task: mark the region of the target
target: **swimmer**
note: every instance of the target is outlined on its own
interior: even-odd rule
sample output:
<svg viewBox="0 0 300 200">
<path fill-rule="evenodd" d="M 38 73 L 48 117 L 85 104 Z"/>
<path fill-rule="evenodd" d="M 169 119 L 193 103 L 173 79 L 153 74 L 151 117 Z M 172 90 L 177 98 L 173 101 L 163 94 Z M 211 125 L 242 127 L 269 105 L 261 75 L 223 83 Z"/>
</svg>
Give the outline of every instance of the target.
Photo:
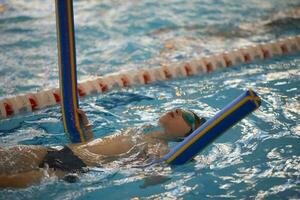
<svg viewBox="0 0 300 200">
<path fill-rule="evenodd" d="M 102 138 L 91 140 L 85 143 L 77 144 L 69 144 L 64 146 L 59 149 L 52 147 L 47 147 L 31 145 L 21 145 L 10 147 L 0 148 L 0 188 L 12 187 L 15 188 L 26 187 L 30 185 L 40 183 L 44 178 L 51 177 L 57 177 L 69 182 L 75 182 L 80 174 L 87 172 L 89 167 L 119 167 L 128 164 L 145 164 L 147 161 L 161 158 L 169 152 L 168 142 L 173 141 L 181 141 L 206 121 L 199 117 L 193 112 L 189 110 L 176 109 L 162 115 L 159 119 L 158 123 L 159 125 L 158 130 L 153 130 L 145 134 L 139 134 L 126 131 L 121 134 L 116 134 Z M 85 114 L 82 110 L 78 110 L 78 114 L 82 120 L 86 130 L 92 135 L 91 127 Z"/>
</svg>

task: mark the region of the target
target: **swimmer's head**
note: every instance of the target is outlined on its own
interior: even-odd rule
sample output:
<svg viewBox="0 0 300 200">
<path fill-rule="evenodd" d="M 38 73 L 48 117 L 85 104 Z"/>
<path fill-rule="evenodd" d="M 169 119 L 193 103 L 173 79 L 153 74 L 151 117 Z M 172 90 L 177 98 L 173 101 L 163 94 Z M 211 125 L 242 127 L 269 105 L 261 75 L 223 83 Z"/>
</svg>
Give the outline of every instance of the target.
<svg viewBox="0 0 300 200">
<path fill-rule="evenodd" d="M 180 109 L 176 109 L 166 113 L 160 117 L 159 122 L 161 126 L 164 130 L 164 137 L 171 141 L 180 141 L 189 135 L 206 121 L 205 119 L 198 116 L 193 112 L 189 110 Z"/>
</svg>

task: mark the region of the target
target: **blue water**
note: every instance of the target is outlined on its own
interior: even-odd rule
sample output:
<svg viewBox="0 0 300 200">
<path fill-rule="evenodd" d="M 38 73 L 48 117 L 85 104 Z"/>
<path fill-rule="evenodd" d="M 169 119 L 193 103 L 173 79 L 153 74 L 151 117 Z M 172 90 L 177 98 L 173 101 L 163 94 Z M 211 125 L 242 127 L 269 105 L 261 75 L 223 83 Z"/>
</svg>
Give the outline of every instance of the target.
<svg viewBox="0 0 300 200">
<path fill-rule="evenodd" d="M 199 154 L 192 163 L 174 168 L 167 166 L 155 166 L 145 169 L 103 169 L 85 174 L 78 183 L 70 184 L 56 180 L 47 180 L 40 185 L 18 190 L 0 190 L 0 199 L 130 199 L 134 197 L 141 199 L 285 199 L 300 199 L 300 128 L 299 124 L 300 110 L 299 92 L 300 78 L 300 53 L 238 66 L 233 68 L 188 78 L 156 83 L 145 86 L 137 86 L 83 99 L 80 104 L 86 112 L 93 126 L 95 137 L 100 137 L 112 134 L 126 128 L 137 128 L 155 122 L 162 113 L 176 107 L 190 108 L 208 119 L 248 87 L 252 87 L 262 97 L 262 105 L 260 109 L 243 120 Z M 206 0 L 183 0 L 149 1 L 86 0 L 74 2 L 75 11 L 78 73 L 79 80 L 125 69 L 152 67 L 156 66 L 161 62 L 174 62 L 250 44 L 300 34 L 300 1 L 260 0 L 243 1 L 233 0 L 214 1 Z M 16 1 L 0 0 L 0 97 L 14 95 L 58 86 L 58 77 L 54 1 L 32 0 L 20 0 Z M 68 142 L 62 127 L 59 107 L 55 106 L 47 109 L 0 121 L 0 146 L 9 146 L 17 144 L 60 145 Z M 164 176 L 164 183 L 144 187 L 145 177 L 151 175 Z"/>
</svg>

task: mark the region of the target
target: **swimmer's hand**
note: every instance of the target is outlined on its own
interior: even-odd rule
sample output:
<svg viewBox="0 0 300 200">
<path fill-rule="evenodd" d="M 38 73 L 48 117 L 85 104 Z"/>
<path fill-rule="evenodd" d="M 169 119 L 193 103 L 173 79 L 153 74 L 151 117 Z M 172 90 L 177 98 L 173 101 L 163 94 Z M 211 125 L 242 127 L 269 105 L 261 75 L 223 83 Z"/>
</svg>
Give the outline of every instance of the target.
<svg viewBox="0 0 300 200">
<path fill-rule="evenodd" d="M 84 126 L 87 132 L 87 134 L 88 140 L 94 139 L 93 138 L 93 132 L 91 130 L 91 126 L 86 115 L 84 111 L 80 109 L 77 109 L 77 112 L 80 118 L 81 119 Z"/>
<path fill-rule="evenodd" d="M 88 126 L 89 124 L 88 118 L 87 117 L 84 111 L 80 109 L 77 109 L 78 114 L 83 123 L 84 126 Z"/>
</svg>

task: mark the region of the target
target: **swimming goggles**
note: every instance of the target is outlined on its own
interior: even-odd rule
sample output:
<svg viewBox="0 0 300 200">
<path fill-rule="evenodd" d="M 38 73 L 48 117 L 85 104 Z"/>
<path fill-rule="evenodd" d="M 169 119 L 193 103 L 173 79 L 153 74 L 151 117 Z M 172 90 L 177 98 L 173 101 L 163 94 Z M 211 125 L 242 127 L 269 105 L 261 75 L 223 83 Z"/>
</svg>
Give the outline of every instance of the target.
<svg viewBox="0 0 300 200">
<path fill-rule="evenodd" d="M 194 113 L 190 112 L 192 111 L 188 111 L 181 109 L 180 109 L 182 113 L 182 117 L 186 123 L 190 126 L 191 126 L 192 130 L 190 131 L 194 131 L 196 126 L 196 119 Z"/>
</svg>

